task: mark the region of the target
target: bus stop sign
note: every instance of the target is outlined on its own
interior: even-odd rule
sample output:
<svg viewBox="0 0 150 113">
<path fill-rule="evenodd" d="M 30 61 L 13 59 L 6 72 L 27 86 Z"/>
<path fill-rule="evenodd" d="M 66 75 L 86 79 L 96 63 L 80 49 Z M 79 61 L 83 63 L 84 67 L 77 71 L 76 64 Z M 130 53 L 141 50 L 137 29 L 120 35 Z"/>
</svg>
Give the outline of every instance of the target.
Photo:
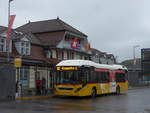
<svg viewBox="0 0 150 113">
<path fill-rule="evenodd" d="M 15 58 L 14 63 L 15 67 L 21 67 L 22 65 L 22 59 L 20 58 Z"/>
</svg>

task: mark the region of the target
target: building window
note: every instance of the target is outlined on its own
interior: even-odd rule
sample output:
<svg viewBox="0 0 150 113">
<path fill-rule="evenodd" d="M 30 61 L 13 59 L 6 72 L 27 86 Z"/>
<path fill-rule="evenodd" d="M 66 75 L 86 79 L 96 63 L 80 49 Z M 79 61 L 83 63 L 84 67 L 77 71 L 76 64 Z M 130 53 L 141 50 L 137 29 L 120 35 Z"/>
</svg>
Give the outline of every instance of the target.
<svg viewBox="0 0 150 113">
<path fill-rule="evenodd" d="M 63 58 L 66 60 L 68 58 L 67 55 L 67 51 L 65 51 L 63 52 L 64 56 Z"/>
<path fill-rule="evenodd" d="M 74 52 L 71 52 L 71 59 L 74 59 Z"/>
<path fill-rule="evenodd" d="M 46 52 L 46 57 L 48 58 L 52 58 L 52 52 L 48 50 Z"/>
<path fill-rule="evenodd" d="M 62 51 L 59 51 L 58 49 L 57 53 L 58 59 L 60 59 L 61 61 L 62 57 Z"/>
<path fill-rule="evenodd" d="M 20 79 L 22 86 L 22 88 L 28 88 L 28 81 L 29 71 L 29 67 L 22 67 L 20 70 Z"/>
<path fill-rule="evenodd" d="M 0 52 L 6 52 L 6 40 L 4 38 L 0 38 Z"/>
<path fill-rule="evenodd" d="M 30 55 L 30 42 L 26 41 L 21 41 L 20 47 L 21 51 L 21 55 Z"/>
<path fill-rule="evenodd" d="M 70 59 L 74 59 L 74 54 L 75 56 L 74 52 L 67 51 L 67 58 Z"/>
<path fill-rule="evenodd" d="M 62 61 L 64 58 L 64 51 L 62 51 Z"/>
<path fill-rule="evenodd" d="M 52 58 L 57 58 L 56 50 L 52 50 Z"/>
<path fill-rule="evenodd" d="M 69 38 L 67 37 L 65 37 L 65 41 L 69 41 Z"/>
<path fill-rule="evenodd" d="M 80 59 L 82 59 L 82 55 L 80 55 Z"/>
<path fill-rule="evenodd" d="M 70 54 L 69 53 L 71 52 L 67 51 L 67 59 L 70 59 Z"/>
</svg>

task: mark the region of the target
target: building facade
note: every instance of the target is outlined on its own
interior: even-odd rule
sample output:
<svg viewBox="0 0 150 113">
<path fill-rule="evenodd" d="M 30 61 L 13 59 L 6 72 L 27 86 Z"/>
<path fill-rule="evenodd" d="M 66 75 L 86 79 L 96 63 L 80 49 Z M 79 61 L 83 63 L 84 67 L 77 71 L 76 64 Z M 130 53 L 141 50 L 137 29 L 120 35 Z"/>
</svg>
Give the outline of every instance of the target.
<svg viewBox="0 0 150 113">
<path fill-rule="evenodd" d="M 95 62 L 97 63 L 104 64 L 116 64 L 116 60 L 113 54 L 107 54 L 106 52 L 102 52 L 94 48 L 90 48 L 91 54 L 90 55 L 90 59 Z"/>
<path fill-rule="evenodd" d="M 24 92 L 28 94 L 31 93 L 35 93 L 36 89 L 36 80 L 45 78 L 46 82 L 46 89 L 50 89 L 53 88 L 56 81 L 55 75 L 56 73 L 54 69 L 55 69 L 55 65 L 62 60 L 71 59 L 89 59 L 89 51 L 87 48 L 88 41 L 87 39 L 87 35 L 86 35 L 78 30 L 69 25 L 58 18 L 57 19 L 42 21 L 34 22 L 30 22 L 24 25 L 13 30 L 11 34 L 10 46 L 9 51 L 10 49 L 10 63 L 13 64 L 16 57 L 20 57 L 22 60 L 22 64 L 21 68 L 16 68 L 16 77 L 18 81 L 20 81 Z M 2 26 L 0 26 L 1 30 L 0 31 L 0 57 L 1 61 L 5 64 L 7 61 L 7 53 L 6 38 L 7 28 Z"/>
<path fill-rule="evenodd" d="M 129 59 L 122 62 L 121 65 L 123 65 L 127 67 L 128 71 L 128 76 L 127 79 L 128 77 L 129 86 L 139 86 L 143 84 L 143 78 L 141 70 L 141 59 L 140 58 L 136 58 L 136 59 Z M 136 60 L 136 62 L 134 61 Z"/>
</svg>

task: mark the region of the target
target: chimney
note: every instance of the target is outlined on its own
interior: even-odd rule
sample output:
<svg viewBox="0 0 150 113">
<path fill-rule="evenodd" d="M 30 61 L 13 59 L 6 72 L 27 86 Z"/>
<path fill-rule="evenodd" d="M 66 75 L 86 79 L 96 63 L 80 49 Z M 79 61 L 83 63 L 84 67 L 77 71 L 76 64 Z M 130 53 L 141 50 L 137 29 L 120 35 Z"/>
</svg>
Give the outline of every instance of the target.
<svg viewBox="0 0 150 113">
<path fill-rule="evenodd" d="M 59 20 L 59 16 L 57 16 L 57 20 Z"/>
</svg>

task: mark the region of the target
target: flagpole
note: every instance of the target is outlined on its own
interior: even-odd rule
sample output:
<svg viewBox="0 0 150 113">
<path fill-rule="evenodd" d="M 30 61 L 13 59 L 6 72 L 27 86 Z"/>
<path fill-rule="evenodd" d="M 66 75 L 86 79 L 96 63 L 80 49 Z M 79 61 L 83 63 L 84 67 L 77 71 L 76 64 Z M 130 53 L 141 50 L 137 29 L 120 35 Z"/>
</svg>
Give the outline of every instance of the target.
<svg viewBox="0 0 150 113">
<path fill-rule="evenodd" d="M 10 0 L 8 2 L 8 25 L 9 23 L 10 11 Z"/>
<path fill-rule="evenodd" d="M 8 41 L 7 44 L 7 60 L 9 64 L 10 58 L 9 50 L 10 46 L 10 41 Z M 10 14 L 10 2 L 12 1 L 8 0 L 8 25 L 9 27 Z"/>
</svg>

